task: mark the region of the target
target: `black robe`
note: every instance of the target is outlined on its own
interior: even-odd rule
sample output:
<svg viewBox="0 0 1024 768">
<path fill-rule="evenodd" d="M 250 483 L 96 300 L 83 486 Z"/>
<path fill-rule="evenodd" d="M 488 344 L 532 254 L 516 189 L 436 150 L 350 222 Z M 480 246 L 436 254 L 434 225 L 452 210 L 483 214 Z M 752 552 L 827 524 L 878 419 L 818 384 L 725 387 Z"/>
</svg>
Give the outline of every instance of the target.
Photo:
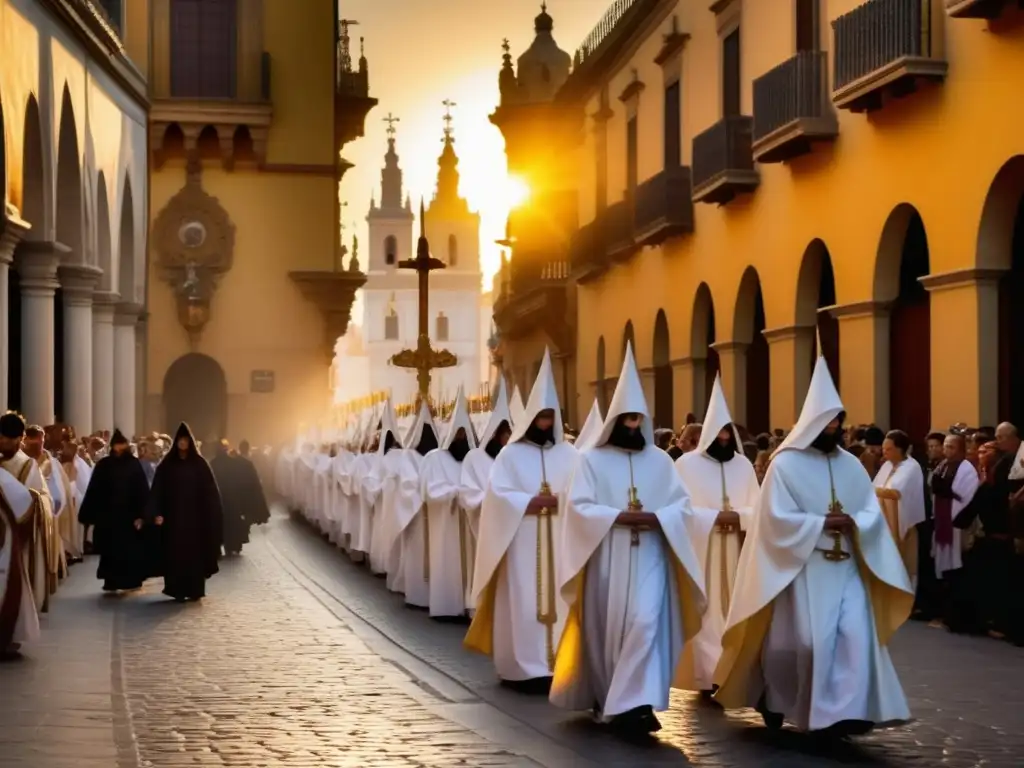
<svg viewBox="0 0 1024 768">
<path fill-rule="evenodd" d="M 248 459 L 222 452 L 211 460 L 210 465 L 214 473 L 221 494 L 224 515 L 223 542 L 226 553 L 240 553 L 243 545 L 249 541 L 250 525 L 266 523 L 269 519 L 269 512 L 259 478 L 253 465 Z"/>
<path fill-rule="evenodd" d="M 218 562 L 222 541 L 223 512 L 220 492 L 209 464 L 198 452 L 189 427 L 182 422 L 171 449 L 158 466 L 151 490 L 147 518 L 154 523 L 159 516 L 163 518 L 160 534 L 161 571 L 165 581 L 164 594 L 177 599 L 197 599 L 205 597 L 205 580 L 219 571 Z M 178 453 L 177 442 L 181 436 L 189 437 L 189 448 L 184 458 Z"/>
<path fill-rule="evenodd" d="M 149 486 L 141 463 L 129 450 L 119 456 L 112 454 L 102 459 L 96 464 L 78 514 L 79 522 L 85 527 L 93 526 L 93 553 L 101 555 L 96 578 L 104 580 L 104 590 L 111 591 L 139 588 L 148 573 L 147 555 L 144 532 L 136 529 L 133 522 L 145 518 Z"/>
</svg>

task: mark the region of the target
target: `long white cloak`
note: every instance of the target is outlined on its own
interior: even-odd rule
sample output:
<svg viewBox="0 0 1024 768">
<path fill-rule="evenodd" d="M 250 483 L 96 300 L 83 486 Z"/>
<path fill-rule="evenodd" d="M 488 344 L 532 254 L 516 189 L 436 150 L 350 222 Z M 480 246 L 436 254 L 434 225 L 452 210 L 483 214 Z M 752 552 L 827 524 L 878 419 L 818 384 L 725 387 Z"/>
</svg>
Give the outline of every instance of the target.
<svg viewBox="0 0 1024 768">
<path fill-rule="evenodd" d="M 379 499 L 380 486 L 372 479 L 375 475 L 376 465 L 381 459 L 375 451 L 359 455 L 354 463 L 352 471 L 354 492 L 359 506 L 359 524 L 357 534 L 353 541 L 353 550 L 363 554 L 368 560 L 372 546 L 372 535 L 374 524 L 374 509 Z"/>
<path fill-rule="evenodd" d="M 979 486 L 979 478 L 976 470 L 967 460 L 960 462 L 951 488 L 958 498 L 952 499 L 952 520 L 955 522 L 960 513 L 970 504 Z M 933 532 L 932 551 L 937 579 L 942 579 L 946 571 L 956 570 L 963 567 L 962 556 L 962 531 L 954 526 L 951 545 L 938 545 Z"/>
<path fill-rule="evenodd" d="M 486 493 L 494 461 L 482 446 L 469 451 L 462 462 L 459 499 L 468 523 L 468 558 L 469 569 L 465 603 L 471 612 L 475 612 L 473 580 L 475 568 L 481 509 Z"/>
<path fill-rule="evenodd" d="M 549 584 L 548 557 L 554 558 L 557 573 L 557 543 L 562 540 L 563 515 L 554 516 L 550 541 L 543 518 L 525 515 L 530 500 L 537 495 L 545 477 L 555 495 L 565 494 L 577 454 L 576 449 L 562 441 L 543 449 L 544 474 L 542 474 L 541 448 L 525 441 L 505 445 L 492 467 L 489 486 L 482 505 L 473 582 L 473 603 L 476 613 L 464 643 L 468 649 L 492 656 L 498 676 L 503 680 L 518 681 L 552 676 L 552 668 L 549 661 L 547 628 L 538 619 L 538 610 L 554 609 L 556 618 L 551 631 L 552 654 L 557 648 L 566 619 L 568 608 L 555 584 Z M 549 588 L 556 592 L 554 607 L 546 604 Z M 541 584 L 537 583 L 538 553 L 542 567 Z M 538 586 L 543 604 L 538 606 Z"/>
<path fill-rule="evenodd" d="M 396 475 L 394 502 L 390 518 L 393 532 L 390 563 L 395 572 L 398 585 L 395 589 L 404 593 L 406 605 L 422 608 L 429 608 L 430 596 L 429 591 L 425 509 L 422 491 L 421 474 L 424 457 L 414 450 L 408 449 L 403 452 L 403 461 Z"/>
<path fill-rule="evenodd" d="M 41 521 L 38 533 L 31 542 L 22 542 L 26 548 L 23 554 L 26 562 L 35 562 L 30 576 L 37 609 L 41 612 L 47 612 L 49 596 L 52 592 L 51 565 L 55 574 L 54 546 L 57 535 L 51 497 L 45 480 L 37 462 L 20 449 L 11 459 L 0 463 L 0 468 L 4 469 L 27 489 L 39 495 Z"/>
<path fill-rule="evenodd" d="M 426 509 L 429 552 L 429 608 L 431 616 L 449 617 L 465 615 L 467 606 L 467 587 L 470 582 L 472 563 L 471 539 L 467 517 L 462 508 L 460 497 L 463 462 L 458 462 L 446 448 L 438 448 L 430 452 L 424 458 L 421 470 L 422 494 Z"/>
<path fill-rule="evenodd" d="M 833 546 L 833 537 L 823 530 L 831 500 L 829 461 L 824 454 L 812 449 L 780 451 L 771 462 L 742 552 L 725 636 L 723 656 L 714 678 L 721 686 L 715 697 L 727 708 L 755 706 L 764 691 L 768 710 L 779 713 L 802 730 L 820 730 L 847 719 L 882 724 L 908 720 L 910 712 L 887 648 L 893 633 L 908 618 L 913 602 L 913 591 L 871 483 L 858 459 L 840 448 L 831 456 L 836 498 L 857 525 L 852 540 L 841 536 L 842 548 L 853 556 L 837 563 L 823 557 Z"/>
<path fill-rule="evenodd" d="M 748 530 L 760 489 L 753 466 L 746 457 L 738 453 L 723 464 L 698 449 L 683 455 L 675 462 L 675 466 L 690 497 L 693 513 L 688 517 L 690 536 L 699 561 L 706 588 L 707 610 L 704 614 L 700 632 L 686 648 L 677 683 L 682 688 L 695 691 L 711 691 L 715 682 L 713 676 L 721 655 L 723 636 L 734 587 L 743 534 Z M 740 519 L 740 534 L 727 534 L 716 530 L 715 523 L 723 505 L 723 475 L 730 506 Z"/>
<path fill-rule="evenodd" d="M 633 544 L 634 531 L 614 524 L 629 502 L 630 468 L 626 452 L 606 445 L 580 453 L 565 506 L 565 521 L 560 555 L 560 595 L 570 607 L 570 616 L 559 648 L 550 700 L 565 709 L 589 709 L 596 701 L 605 720 L 647 704 L 660 712 L 669 707 L 669 693 L 685 643 L 698 632 L 705 605 L 702 574 L 688 534 L 686 519 L 690 514 L 689 499 L 667 453 L 650 444 L 632 457 L 632 476 L 645 510 L 655 513 L 663 530 L 637 532 L 638 540 Z"/>
<path fill-rule="evenodd" d="M 926 515 L 923 472 L 919 464 L 913 458 L 905 458 L 898 466 L 889 461 L 885 462 L 874 479 L 873 483 L 880 498 L 880 503 L 885 514 L 888 499 L 882 497 L 894 492 L 898 497 L 895 501 L 895 519 L 891 520 L 886 516 L 912 583 L 916 587 L 918 551 L 918 540 L 916 526 L 925 521 Z"/>
<path fill-rule="evenodd" d="M 0 540 L 0 606 L 6 597 L 6 592 L 12 571 L 12 558 L 14 551 L 14 531 L 9 529 L 31 511 L 34 500 L 30 491 L 8 472 L 0 472 L 0 491 L 7 506 L 12 514 L 12 519 L 5 516 L 3 521 L 4 534 Z M 28 571 L 28 563 L 25 557 L 27 553 L 26 548 L 22 545 L 20 606 L 11 641 L 17 645 L 37 640 L 40 635 L 38 611 Z"/>
</svg>

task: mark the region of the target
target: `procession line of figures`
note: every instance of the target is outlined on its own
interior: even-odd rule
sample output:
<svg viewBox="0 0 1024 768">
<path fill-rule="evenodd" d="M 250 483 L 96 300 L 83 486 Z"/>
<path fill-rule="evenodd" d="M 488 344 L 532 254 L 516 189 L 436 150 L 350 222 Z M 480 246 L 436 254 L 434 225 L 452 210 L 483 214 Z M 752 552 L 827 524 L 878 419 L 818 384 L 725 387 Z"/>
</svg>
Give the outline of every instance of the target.
<svg viewBox="0 0 1024 768">
<path fill-rule="evenodd" d="M 332 455 L 317 454 L 311 445 L 282 453 L 274 470 L 278 492 L 355 560 L 364 562 L 412 607 L 428 609 L 432 617 L 472 617 L 464 646 L 491 657 L 501 683 L 518 690 L 547 694 L 555 705 L 572 710 L 592 710 L 598 719 L 631 736 L 658 731 L 656 712 L 668 709 L 671 687 L 697 691 L 726 708 L 755 707 L 772 729 L 788 721 L 800 729 L 846 736 L 909 720 L 910 712 L 886 646 L 912 610 L 914 591 L 891 524 L 861 463 L 838 445 L 845 412 L 823 359 L 818 360 L 800 419 L 776 453 L 762 486 L 742 452 L 720 384 L 716 382 L 698 448 L 675 462 L 654 444 L 652 425 L 632 353 L 629 349 L 606 417 L 594 407 L 574 446 L 565 441 L 550 358 L 546 355 L 523 413 L 511 415 L 502 384 L 488 423 L 477 435 L 460 392 L 442 440 L 425 402 L 410 430 L 400 435 L 390 402 L 353 424 Z"/>
<path fill-rule="evenodd" d="M 0 658 L 15 655 L 40 636 L 40 615 L 47 612 L 58 583 L 67 576 L 69 566 L 84 559 L 88 550 L 99 557 L 97 576 L 107 594 L 124 594 L 140 589 L 147 578 L 163 577 L 163 593 L 180 602 L 203 599 L 206 579 L 217 573 L 222 545 L 229 554 L 241 552 L 251 524 L 269 521 L 269 512 L 257 472 L 247 457 L 233 454 L 223 440 L 217 447 L 217 454 L 209 463 L 203 458 L 188 426 L 182 423 L 172 443 L 148 442 L 141 461 L 127 438 L 115 429 L 105 453 L 94 464 L 77 453 L 65 427 L 44 445 L 42 428 L 27 426 L 18 413 L 0 415 Z"/>
</svg>

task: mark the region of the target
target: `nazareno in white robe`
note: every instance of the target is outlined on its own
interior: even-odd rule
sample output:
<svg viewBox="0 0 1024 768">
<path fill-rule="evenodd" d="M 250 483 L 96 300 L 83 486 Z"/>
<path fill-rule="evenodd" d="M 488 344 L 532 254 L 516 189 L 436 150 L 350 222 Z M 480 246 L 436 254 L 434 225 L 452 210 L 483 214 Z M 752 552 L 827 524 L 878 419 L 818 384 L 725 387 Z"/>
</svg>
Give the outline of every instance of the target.
<svg viewBox="0 0 1024 768">
<path fill-rule="evenodd" d="M 464 643 L 467 648 L 491 656 L 500 679 L 518 681 L 551 677 L 553 652 L 557 649 L 568 609 L 557 588 L 557 577 L 548 572 L 549 557 L 553 558 L 557 574 L 558 543 L 562 540 L 563 514 L 547 518 L 525 515 L 530 500 L 537 496 L 545 479 L 554 495 L 565 494 L 577 454 L 575 448 L 564 441 L 560 413 L 549 354 L 545 353 L 530 399 L 507 444 L 499 454 L 491 470 L 489 486 L 482 505 L 473 584 L 474 619 Z M 555 443 L 542 448 L 524 440 L 525 433 L 541 411 L 551 408 L 555 413 L 554 433 Z M 539 620 L 541 614 L 547 617 L 555 616 L 550 628 Z M 538 557 L 542 576 L 538 584 Z"/>
<path fill-rule="evenodd" d="M 674 464 L 690 497 L 692 515 L 688 518 L 690 534 L 704 580 L 707 597 L 707 609 L 704 614 L 700 632 L 687 647 L 678 684 L 684 689 L 696 691 L 710 691 L 716 682 L 713 678 L 722 650 L 721 644 L 733 592 L 743 536 L 749 527 L 760 489 L 752 463 L 740 452 L 723 464 L 697 449 L 681 456 Z M 740 518 L 740 535 L 722 533 L 716 529 L 716 520 L 722 508 L 723 474 L 730 505 Z"/>
<path fill-rule="evenodd" d="M 774 456 L 766 476 L 741 556 L 716 682 L 721 686 L 715 698 L 726 707 L 755 706 L 764 692 L 768 711 L 779 713 L 801 730 L 821 730 L 845 720 L 887 724 L 908 720 L 910 712 L 887 648 L 893 632 L 909 617 L 914 593 L 870 481 L 858 459 L 840 448 L 828 456 L 808 446 L 843 408 L 823 358 L 819 358 L 800 420 Z M 852 557 L 838 562 L 824 557 L 833 548 L 834 538 L 823 529 L 832 500 L 832 481 L 836 498 L 857 527 L 853 537 L 839 536 L 841 548 Z"/>
</svg>

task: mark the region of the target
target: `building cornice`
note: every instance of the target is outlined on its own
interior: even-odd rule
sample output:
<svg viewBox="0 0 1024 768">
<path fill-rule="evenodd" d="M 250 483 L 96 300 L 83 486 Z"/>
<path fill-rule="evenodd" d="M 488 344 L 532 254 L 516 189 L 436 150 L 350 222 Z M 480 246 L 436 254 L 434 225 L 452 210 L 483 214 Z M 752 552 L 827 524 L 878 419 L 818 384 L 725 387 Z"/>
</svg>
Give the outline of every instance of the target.
<svg viewBox="0 0 1024 768">
<path fill-rule="evenodd" d="M 150 105 L 147 81 L 128 56 L 121 40 L 117 33 L 106 21 L 90 0 L 40 0 L 40 4 L 68 28 L 75 38 L 83 44 L 93 60 L 108 73 L 134 102 L 148 111 Z"/>
</svg>

